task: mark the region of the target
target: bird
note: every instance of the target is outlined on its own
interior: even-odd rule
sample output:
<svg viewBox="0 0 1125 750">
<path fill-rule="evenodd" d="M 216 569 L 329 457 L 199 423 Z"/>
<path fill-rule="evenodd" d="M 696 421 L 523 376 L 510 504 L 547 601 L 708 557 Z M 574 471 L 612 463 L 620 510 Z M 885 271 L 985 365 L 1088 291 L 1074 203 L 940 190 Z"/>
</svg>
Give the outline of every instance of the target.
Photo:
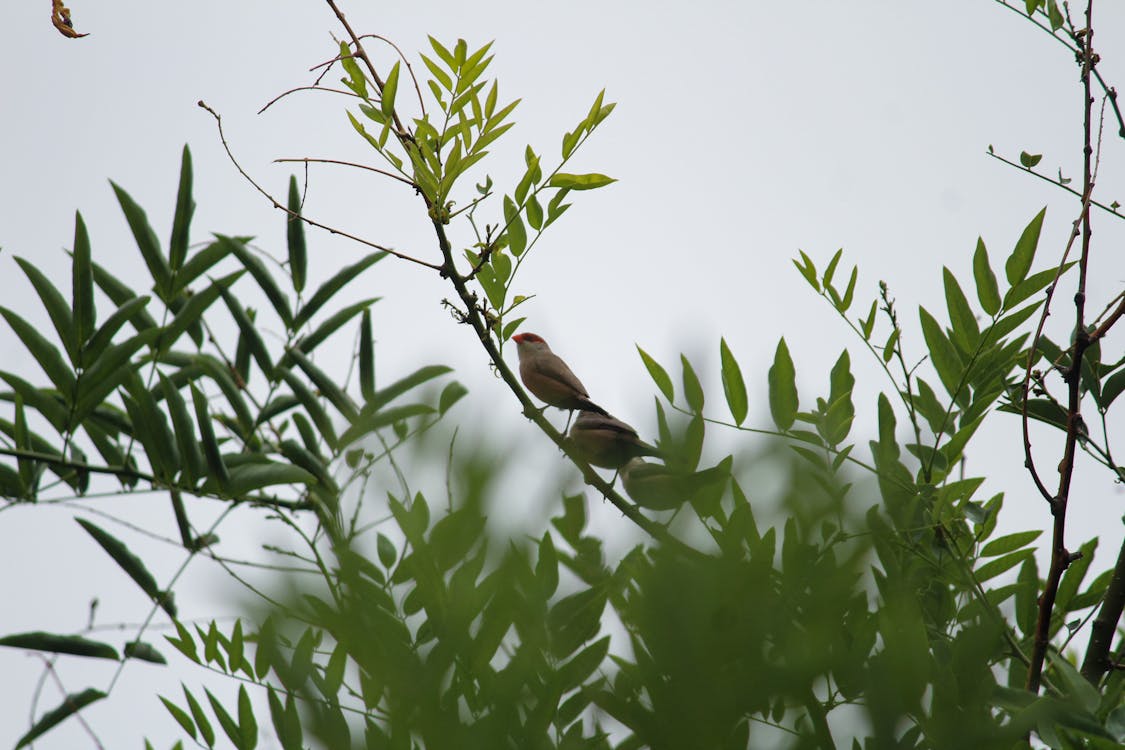
<svg viewBox="0 0 1125 750">
<path fill-rule="evenodd" d="M 629 425 L 609 415 L 581 409 L 569 430 L 567 441 L 574 454 L 591 465 L 619 470 L 631 459 L 642 456 L 662 456 L 661 450 L 640 439 L 636 431 Z"/>
<path fill-rule="evenodd" d="M 607 411 L 590 400 L 587 390 L 563 360 L 553 353 L 545 340 L 535 333 L 521 333 L 511 337 L 517 346 L 520 378 L 527 390 L 547 405 L 570 411 L 583 410 L 609 417 Z M 569 418 L 564 433 L 569 426 Z"/>
<path fill-rule="evenodd" d="M 731 459 L 725 459 L 716 466 L 697 472 L 677 472 L 664 465 L 646 461 L 639 456 L 626 462 L 620 473 L 625 491 L 639 506 L 654 510 L 667 510 L 675 508 L 694 497 L 701 489 L 727 479 L 730 475 Z"/>
</svg>

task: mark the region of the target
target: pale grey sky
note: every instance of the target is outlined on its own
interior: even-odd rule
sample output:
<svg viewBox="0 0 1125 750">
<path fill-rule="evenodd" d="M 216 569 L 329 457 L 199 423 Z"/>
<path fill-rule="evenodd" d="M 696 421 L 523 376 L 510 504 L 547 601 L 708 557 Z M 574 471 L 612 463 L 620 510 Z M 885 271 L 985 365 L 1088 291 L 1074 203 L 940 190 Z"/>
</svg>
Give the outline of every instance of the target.
<svg viewBox="0 0 1125 750">
<path fill-rule="evenodd" d="M 822 265 L 839 246 L 861 268 L 857 299 L 869 303 L 881 278 L 890 284 L 918 356 L 917 303 L 944 317 L 941 265 L 968 282 L 976 237 L 983 234 L 996 268 L 1039 207 L 1049 205 L 1037 269 L 1058 257 L 1078 204 L 1067 195 L 986 156 L 987 145 L 1014 159 L 1022 149 L 1042 154 L 1044 171 L 1080 177 L 1080 96 L 1075 69 L 1065 49 L 993 1 L 950 2 L 570 2 L 566 6 L 498 0 L 390 4 L 353 1 L 343 4 L 355 29 L 393 39 L 416 65 L 427 35 L 479 45 L 491 39 L 502 95 L 522 98 L 514 128 L 488 168 L 499 187 L 515 182 L 526 142 L 550 157 L 602 87 L 618 108 L 582 151 L 573 171 L 604 171 L 620 182 L 583 196 L 524 266 L 518 291 L 536 294 L 526 327 L 546 336 L 604 405 L 650 434 L 654 391 L 633 348 L 636 342 L 669 366 L 685 351 L 708 376 L 712 404 L 723 413 L 716 361 L 720 335 L 740 359 L 751 391 L 751 422 L 766 426 L 765 374 L 778 337 L 786 335 L 806 400 L 826 390 L 827 369 L 847 345 L 857 374 L 857 439 L 872 431 L 874 395 L 886 386 L 843 325 L 791 267 L 799 248 Z M 74 210 L 83 211 L 97 260 L 140 286 L 140 259 L 106 180 L 119 182 L 143 205 L 162 239 L 170 226 L 181 146 L 190 143 L 195 161 L 195 241 L 212 231 L 257 234 L 261 246 L 284 253 L 283 218 L 238 176 L 221 149 L 212 118 L 195 104 L 201 98 L 223 115 L 227 136 L 245 168 L 280 196 L 291 169 L 273 158 L 305 156 L 365 160 L 366 148 L 347 125 L 342 100 L 318 93 L 293 96 L 258 117 L 257 110 L 280 91 L 312 82 L 307 68 L 332 56 L 338 28 L 326 5 L 319 2 L 71 3 L 82 41 L 65 40 L 47 23 L 49 2 L 0 4 L 0 113 L 4 153 L 0 197 L 0 270 L 10 277 L 4 304 L 34 316 L 38 303 L 11 258 L 25 255 L 55 278 L 68 279 Z M 1 514 L 0 634 L 35 629 L 73 630 L 86 621 L 81 592 L 99 591 L 105 622 L 135 617 L 142 597 L 74 523 L 70 509 L 27 508 Z M 354 293 L 386 297 L 374 308 L 381 376 L 385 381 L 427 362 L 448 363 L 472 390 L 457 419 L 493 409 L 502 431 L 530 430 L 469 335 L 438 304 L 450 292 L 432 273 L 387 260 Z M 313 168 L 308 211 L 329 223 L 422 257 L 437 257 L 424 216 L 405 190 L 341 168 Z M 108 747 L 137 747 L 143 733 L 164 747 L 179 735 L 152 695 L 153 683 L 178 691 L 170 671 L 132 665 L 112 698 L 87 713 Z M 1024 475 L 1012 417 L 995 415 L 970 456 L 969 470 L 989 474 L 989 487 L 1009 492 L 1002 525 L 1012 530 L 1047 525 L 1049 514 Z M 1108 565 L 1121 541 L 1122 494 L 1105 473 L 1084 465 L 1068 544 L 1101 534 L 1098 569 Z M 41 665 L 18 652 L 0 649 L 0 746 L 11 746 L 26 726 L 27 696 Z M 1122 221 L 1097 215 L 1091 310 L 1122 288 Z M 1125 8 L 1105 2 L 1097 11 L 1103 75 L 1125 86 Z M 312 285 L 365 251 L 353 244 L 309 231 Z M 1104 141 L 1101 199 L 1125 201 L 1121 143 L 1110 126 Z M 129 505 L 141 525 L 168 526 L 164 500 Z M 39 744 L 42 748 L 89 746 L 74 721 Z M 0 334 L 0 357 L 6 369 L 30 368 L 13 336 Z M 523 460 L 558 462 L 553 446 L 530 439 Z M 1053 321 L 1057 339 L 1068 332 L 1070 307 L 1060 298 Z M 1053 435 L 1035 438 L 1048 467 L 1058 460 Z M 208 615 L 201 583 L 196 601 L 180 598 L 189 613 Z M 169 548 L 137 538 L 138 554 L 158 556 Z M 57 690 L 48 684 L 40 708 L 57 704 Z M 388 51 L 373 43 L 379 61 L 390 64 Z M 63 670 L 69 690 L 86 687 Z M 1122 345 L 1106 341 L 1107 360 Z"/>
</svg>

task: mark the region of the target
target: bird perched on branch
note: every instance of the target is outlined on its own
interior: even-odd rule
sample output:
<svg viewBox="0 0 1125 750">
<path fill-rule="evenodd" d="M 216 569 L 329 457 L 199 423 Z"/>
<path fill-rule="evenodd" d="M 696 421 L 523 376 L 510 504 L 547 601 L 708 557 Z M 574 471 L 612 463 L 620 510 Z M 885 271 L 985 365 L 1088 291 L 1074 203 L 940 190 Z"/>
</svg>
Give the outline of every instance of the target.
<svg viewBox="0 0 1125 750">
<path fill-rule="evenodd" d="M 639 457 L 629 460 L 621 470 L 622 483 L 627 494 L 640 506 L 656 510 L 666 510 L 675 508 L 694 497 L 704 488 L 727 480 L 730 476 L 731 458 L 726 458 L 716 466 L 697 472 L 678 472 L 660 464 L 648 462 Z"/>
<path fill-rule="evenodd" d="M 511 338 L 516 342 L 519 361 L 519 373 L 524 386 L 536 397 L 547 404 L 567 411 L 583 410 L 607 416 L 608 412 L 590 400 L 587 390 L 563 360 L 553 353 L 544 339 L 533 333 L 520 333 Z"/>
<path fill-rule="evenodd" d="M 581 410 L 569 431 L 568 440 L 573 451 L 578 457 L 595 466 L 614 469 L 619 469 L 632 459 L 641 456 L 662 456 L 660 450 L 640 439 L 636 431 L 629 425 L 611 416 L 587 410 Z"/>
</svg>

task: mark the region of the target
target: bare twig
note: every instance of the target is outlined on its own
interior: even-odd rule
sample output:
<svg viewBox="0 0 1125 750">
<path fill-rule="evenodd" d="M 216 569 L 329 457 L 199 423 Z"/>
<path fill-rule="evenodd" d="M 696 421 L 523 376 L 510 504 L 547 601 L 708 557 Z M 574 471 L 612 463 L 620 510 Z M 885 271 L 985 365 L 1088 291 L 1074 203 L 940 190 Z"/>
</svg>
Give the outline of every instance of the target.
<svg viewBox="0 0 1125 750">
<path fill-rule="evenodd" d="M 321 86 L 317 84 L 296 87 L 283 92 L 272 99 L 263 106 L 257 113 L 260 115 L 273 105 L 282 99 L 292 94 L 302 91 L 322 91 L 328 93 L 339 94 L 359 98 L 354 92 L 347 90 L 335 89 Z"/>
<path fill-rule="evenodd" d="M 1083 210 L 1081 216 L 1081 231 L 1082 239 L 1078 285 L 1075 295 L 1075 324 L 1071 360 L 1064 376 L 1068 389 L 1067 429 L 1063 456 L 1059 466 L 1058 492 L 1050 502 L 1053 519 L 1051 560 L 1049 572 L 1040 597 L 1031 661 L 1025 685 L 1030 692 L 1037 693 L 1041 683 L 1043 666 L 1049 644 L 1052 613 L 1063 572 L 1081 555 L 1069 553 L 1065 545 L 1065 521 L 1074 468 L 1074 460 L 1081 427 L 1081 366 L 1086 351 L 1091 344 L 1085 322 L 1085 298 L 1090 246 L 1092 233 L 1089 203 L 1093 191 L 1095 170 L 1093 155 L 1093 120 L 1091 88 L 1091 72 L 1097 60 L 1093 47 L 1092 0 L 1087 0 L 1085 12 L 1085 34 L 1075 38 L 1079 45 L 1083 91 Z M 1026 391 L 1023 410 L 1026 414 Z"/>
<path fill-rule="evenodd" d="M 221 116 L 201 99 L 197 105 L 210 113 L 215 119 L 218 128 L 221 141 L 228 157 L 242 176 L 262 195 L 275 207 L 290 216 L 335 235 L 342 236 L 372 248 L 386 252 L 393 256 L 440 272 L 444 267 L 400 252 L 314 220 L 302 214 L 296 213 L 291 211 L 257 183 L 244 169 L 236 159 L 225 137 L 222 125 Z"/>
<path fill-rule="evenodd" d="M 274 160 L 274 163 L 305 163 L 303 164 L 317 163 L 341 165 L 374 172 L 387 177 L 397 180 L 416 190 L 420 188 L 410 180 L 391 172 L 359 163 L 339 160 L 319 158 L 303 157 L 305 158 L 279 158 Z"/>
</svg>

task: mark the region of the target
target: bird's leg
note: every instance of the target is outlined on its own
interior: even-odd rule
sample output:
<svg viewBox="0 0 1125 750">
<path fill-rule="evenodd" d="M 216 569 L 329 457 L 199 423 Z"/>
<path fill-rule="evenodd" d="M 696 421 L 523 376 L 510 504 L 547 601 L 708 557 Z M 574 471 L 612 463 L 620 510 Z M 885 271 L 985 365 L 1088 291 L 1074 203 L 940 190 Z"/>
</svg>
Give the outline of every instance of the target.
<svg viewBox="0 0 1125 750">
<path fill-rule="evenodd" d="M 570 410 L 568 413 L 568 416 L 566 424 L 564 427 L 563 434 L 567 434 L 571 422 L 573 418 L 574 410 Z"/>
</svg>

